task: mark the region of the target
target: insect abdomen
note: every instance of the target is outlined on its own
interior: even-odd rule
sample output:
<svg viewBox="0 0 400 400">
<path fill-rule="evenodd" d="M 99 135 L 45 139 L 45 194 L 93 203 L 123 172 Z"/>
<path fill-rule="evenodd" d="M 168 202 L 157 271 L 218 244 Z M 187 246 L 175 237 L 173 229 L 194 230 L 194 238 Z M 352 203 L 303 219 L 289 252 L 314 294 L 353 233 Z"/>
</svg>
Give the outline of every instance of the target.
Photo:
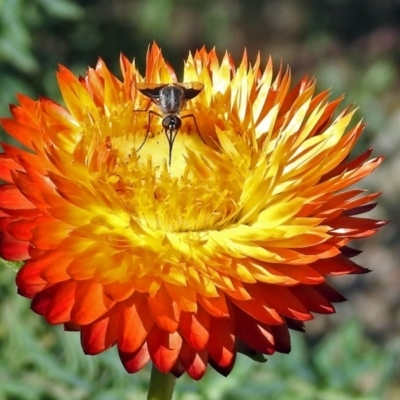
<svg viewBox="0 0 400 400">
<path fill-rule="evenodd" d="M 161 110 L 164 114 L 173 113 L 178 113 L 184 105 L 184 94 L 182 89 L 178 87 L 172 86 L 167 86 L 162 88 L 160 92 L 159 101 L 159 106 Z"/>
</svg>

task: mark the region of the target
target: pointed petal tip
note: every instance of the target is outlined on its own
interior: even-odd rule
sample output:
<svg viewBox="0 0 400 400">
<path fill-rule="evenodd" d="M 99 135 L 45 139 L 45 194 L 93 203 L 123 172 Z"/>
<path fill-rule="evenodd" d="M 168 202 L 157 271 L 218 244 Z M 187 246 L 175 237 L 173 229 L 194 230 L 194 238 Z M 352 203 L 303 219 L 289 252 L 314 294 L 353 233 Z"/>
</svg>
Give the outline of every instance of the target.
<svg viewBox="0 0 400 400">
<path fill-rule="evenodd" d="M 234 360 L 233 358 L 231 363 L 225 366 L 222 366 L 216 362 L 210 357 L 209 362 L 210 366 L 220 374 L 226 377 L 232 372 L 235 362 L 235 357 Z"/>
</svg>

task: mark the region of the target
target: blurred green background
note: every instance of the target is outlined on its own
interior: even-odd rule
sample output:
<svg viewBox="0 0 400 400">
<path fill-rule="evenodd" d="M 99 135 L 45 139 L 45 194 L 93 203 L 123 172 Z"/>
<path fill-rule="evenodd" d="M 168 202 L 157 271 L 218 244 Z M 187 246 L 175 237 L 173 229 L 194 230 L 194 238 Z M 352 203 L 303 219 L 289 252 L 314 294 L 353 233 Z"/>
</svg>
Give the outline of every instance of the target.
<svg viewBox="0 0 400 400">
<path fill-rule="evenodd" d="M 337 278 L 334 283 L 350 301 L 337 305 L 338 314 L 318 317 L 307 325 L 307 334 L 293 334 L 293 352 L 289 355 L 274 355 L 264 364 L 257 364 L 239 355 L 236 368 L 227 380 L 210 369 L 203 380 L 196 383 L 184 377 L 177 382 L 175 400 L 251 400 L 266 399 L 293 400 L 400 399 L 400 278 L 399 257 L 400 217 L 398 202 L 400 195 L 400 78 L 400 1 L 396 0 L 220 0 L 85 0 L 0 0 L 0 115 L 9 116 L 8 103 L 16 103 L 16 93 L 20 92 L 35 98 L 42 96 L 60 99 L 55 77 L 56 66 L 61 63 L 82 76 L 88 66 L 94 66 L 100 55 L 114 72 L 119 76 L 118 58 L 121 51 L 131 60 L 134 56 L 143 73 L 147 46 L 155 39 L 179 74 L 188 51 L 205 45 L 209 49 L 215 46 L 220 56 L 227 48 L 238 63 L 246 46 L 251 61 L 260 50 L 264 60 L 271 54 L 278 69 L 280 62 L 290 64 L 295 80 L 306 74 L 317 77 L 319 91 L 330 87 L 334 97 L 346 93 L 345 105 L 355 104 L 361 107 L 357 115 L 369 122 L 366 131 L 358 146 L 358 151 L 373 146 L 375 155 L 386 154 L 385 162 L 374 174 L 363 182 L 360 186 L 384 192 L 371 216 L 392 220 L 377 236 L 362 243 L 366 250 L 356 261 L 374 271 L 368 275 Z M 79 336 L 47 325 L 29 309 L 29 301 L 18 296 L 14 284 L 15 271 L 0 267 L 0 400 L 62 400 L 67 399 L 128 400 L 145 398 L 149 369 L 129 376 L 120 364 L 114 349 L 95 357 L 84 356 L 80 348 Z"/>
</svg>

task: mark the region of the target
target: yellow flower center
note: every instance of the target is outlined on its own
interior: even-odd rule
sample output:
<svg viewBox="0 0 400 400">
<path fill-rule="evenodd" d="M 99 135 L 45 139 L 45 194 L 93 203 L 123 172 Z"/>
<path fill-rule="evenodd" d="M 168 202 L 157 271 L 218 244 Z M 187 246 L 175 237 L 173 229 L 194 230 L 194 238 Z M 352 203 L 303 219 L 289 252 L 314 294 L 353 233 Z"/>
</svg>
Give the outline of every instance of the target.
<svg viewBox="0 0 400 400">
<path fill-rule="evenodd" d="M 124 209 L 143 228 L 166 232 L 194 232 L 220 228 L 233 219 L 238 212 L 240 198 L 246 173 L 242 173 L 236 166 L 242 165 L 242 171 L 246 170 L 243 157 L 237 153 L 227 154 L 221 147 L 216 145 L 207 133 L 198 131 L 192 118 L 200 119 L 203 115 L 182 117 L 182 127 L 176 132 L 166 132 L 162 125 L 162 118 L 148 112 L 134 111 L 130 114 L 124 110 L 118 117 L 112 118 L 108 117 L 112 129 L 99 130 L 98 135 L 103 137 L 104 143 L 97 148 L 102 148 L 97 157 L 103 161 L 106 157 L 106 162 L 100 165 L 96 173 L 97 179 L 117 192 Z M 173 145 L 166 135 L 176 135 Z M 111 133 L 104 141 L 104 131 Z M 230 135 L 229 126 L 224 135 Z M 211 144 L 206 145 L 204 139 Z"/>
</svg>

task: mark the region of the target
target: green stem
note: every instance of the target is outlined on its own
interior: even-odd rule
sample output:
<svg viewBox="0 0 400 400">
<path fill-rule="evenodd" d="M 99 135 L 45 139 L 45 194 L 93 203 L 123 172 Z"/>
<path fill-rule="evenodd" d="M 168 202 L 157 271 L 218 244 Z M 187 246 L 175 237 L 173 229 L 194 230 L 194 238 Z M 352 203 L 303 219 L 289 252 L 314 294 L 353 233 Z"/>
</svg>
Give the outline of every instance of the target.
<svg viewBox="0 0 400 400">
<path fill-rule="evenodd" d="M 176 379 L 172 374 L 168 373 L 162 373 L 153 365 L 150 379 L 148 395 L 146 400 L 171 400 L 173 395 L 174 387 Z"/>
</svg>

